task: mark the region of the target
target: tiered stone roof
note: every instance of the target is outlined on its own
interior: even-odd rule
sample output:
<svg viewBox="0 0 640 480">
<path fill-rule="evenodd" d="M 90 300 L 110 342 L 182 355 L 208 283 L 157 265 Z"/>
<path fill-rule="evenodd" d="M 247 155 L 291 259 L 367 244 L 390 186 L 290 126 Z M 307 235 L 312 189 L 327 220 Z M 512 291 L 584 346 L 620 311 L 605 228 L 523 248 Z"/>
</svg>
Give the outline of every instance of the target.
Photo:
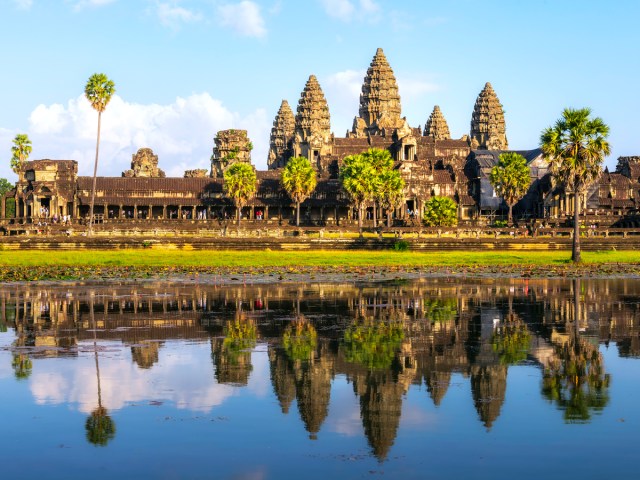
<svg viewBox="0 0 640 480">
<path fill-rule="evenodd" d="M 315 75 L 311 75 L 307 81 L 298 103 L 297 112 L 295 119 L 295 127 L 296 133 L 303 140 L 316 136 L 329 138 L 330 134 L 330 117 L 328 105 L 324 95 Z"/>
<path fill-rule="evenodd" d="M 508 145 L 506 134 L 506 128 L 503 108 L 497 96 L 490 83 L 487 82 L 477 98 L 474 109 L 471 122 L 471 134 L 472 148 L 476 148 L 492 150 L 508 150 Z"/>
<path fill-rule="evenodd" d="M 283 100 L 273 123 L 270 138 L 270 146 L 267 164 L 270 169 L 283 167 L 286 162 L 287 151 L 289 147 L 289 143 L 294 135 L 295 129 L 295 118 L 287 100 Z"/>
<path fill-rule="evenodd" d="M 359 116 L 364 122 L 364 128 L 378 130 L 385 128 L 398 128 L 402 126 L 400 97 L 395 76 L 381 48 L 378 48 L 365 77 L 360 98 Z M 358 122 L 354 122 L 354 130 Z"/>
<path fill-rule="evenodd" d="M 440 140 L 451 139 L 448 125 L 438 105 L 436 105 L 426 123 L 423 135 L 432 137 L 436 140 Z"/>
</svg>

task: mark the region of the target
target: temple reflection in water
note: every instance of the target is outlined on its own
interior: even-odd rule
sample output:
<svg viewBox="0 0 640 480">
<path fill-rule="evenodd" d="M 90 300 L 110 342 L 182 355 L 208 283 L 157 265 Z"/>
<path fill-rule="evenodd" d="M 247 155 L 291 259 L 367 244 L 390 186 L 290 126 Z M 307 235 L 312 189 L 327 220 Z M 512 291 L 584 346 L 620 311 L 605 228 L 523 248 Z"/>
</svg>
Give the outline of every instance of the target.
<svg viewBox="0 0 640 480">
<path fill-rule="evenodd" d="M 499 417 L 505 400 L 509 367 L 519 364 L 538 366 L 541 372 L 540 395 L 563 412 L 565 422 L 586 422 L 608 405 L 610 380 L 599 346 L 615 343 L 620 357 L 640 357 L 640 282 L 632 280 L 547 280 L 505 279 L 468 282 L 439 280 L 377 285 L 335 284 L 238 286 L 144 284 L 135 286 L 68 287 L 24 286 L 0 289 L 0 327 L 15 329 L 15 338 L 11 345 L 12 367 L 17 379 L 28 378 L 35 362 L 49 357 L 73 357 L 88 351 L 95 353 L 99 403 L 87 421 L 87 438 L 95 444 L 106 443 L 116 432 L 103 401 L 100 381 L 99 358 L 105 346 L 125 345 L 139 370 L 153 371 L 167 342 L 179 340 L 210 344 L 212 382 L 230 387 L 246 387 L 253 372 L 252 355 L 256 347 L 266 350 L 270 381 L 281 412 L 290 415 L 294 401 L 300 418 L 311 439 L 317 438 L 328 415 L 335 376 L 346 378 L 358 400 L 364 433 L 375 457 L 385 460 L 396 438 L 401 419 L 403 402 L 410 387 L 422 385 L 436 407 L 444 402 L 454 374 L 469 379 L 471 400 L 484 427 L 490 430 Z M 123 377 L 119 388 L 132 388 Z"/>
</svg>

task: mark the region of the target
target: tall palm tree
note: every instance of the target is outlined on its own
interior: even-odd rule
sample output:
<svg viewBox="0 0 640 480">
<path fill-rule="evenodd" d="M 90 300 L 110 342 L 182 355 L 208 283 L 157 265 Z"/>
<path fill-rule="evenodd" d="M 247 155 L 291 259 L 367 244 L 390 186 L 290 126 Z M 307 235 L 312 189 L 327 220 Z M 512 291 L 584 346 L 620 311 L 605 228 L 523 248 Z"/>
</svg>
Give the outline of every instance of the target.
<svg viewBox="0 0 640 480">
<path fill-rule="evenodd" d="M 376 196 L 381 206 L 387 213 L 387 227 L 391 227 L 392 213 L 395 208 L 401 203 L 404 197 L 404 191 L 405 183 L 398 170 L 385 170 L 379 177 L 379 187 L 376 192 Z"/>
<path fill-rule="evenodd" d="M 374 202 L 373 217 L 374 227 L 377 227 L 377 207 L 381 199 L 381 193 L 380 184 L 382 180 L 382 175 L 393 168 L 394 164 L 393 160 L 389 151 L 385 149 L 371 148 L 368 151 L 362 154 L 364 161 L 369 163 L 373 169 L 377 178 L 378 187 L 375 189 L 373 197 Z"/>
<path fill-rule="evenodd" d="M 609 133 L 609 128 L 600 117 L 590 118 L 591 112 L 590 108 L 576 109 L 567 108 L 563 112 L 561 118 L 557 120 L 554 126 L 546 128 L 541 134 L 540 140 L 542 150 L 549 163 L 549 170 L 555 183 L 563 187 L 566 194 L 574 194 L 574 229 L 572 255 L 572 262 L 581 262 L 579 223 L 581 197 L 585 197 L 589 186 L 596 182 L 602 171 L 603 158 L 610 153 L 610 145 L 606 139 Z"/>
<path fill-rule="evenodd" d="M 296 204 L 296 226 L 299 226 L 300 220 L 300 205 L 313 191 L 316 187 L 317 183 L 317 178 L 316 173 L 309 160 L 305 157 L 294 157 L 289 160 L 282 172 L 281 177 L 281 183 L 283 187 Z"/>
<path fill-rule="evenodd" d="M 223 175 L 224 181 L 224 189 L 227 195 L 231 197 L 237 209 L 237 226 L 240 227 L 240 219 L 241 209 L 256 192 L 257 177 L 254 169 L 250 164 L 244 163 L 235 163 L 225 170 Z"/>
<path fill-rule="evenodd" d="M 373 199 L 377 181 L 376 173 L 371 164 L 364 159 L 363 155 L 358 154 L 345 157 L 339 175 L 342 186 L 351 198 L 356 207 L 358 214 L 358 223 L 360 235 L 362 237 L 362 208 L 365 203 Z"/>
<path fill-rule="evenodd" d="M 498 164 L 492 168 L 489 178 L 491 184 L 498 195 L 504 200 L 508 207 L 508 224 L 512 225 L 512 209 L 516 202 L 525 195 L 531 182 L 530 171 L 525 158 L 521 155 L 514 152 L 500 154 Z"/>
<path fill-rule="evenodd" d="M 32 144 L 27 134 L 17 134 L 13 141 L 13 145 L 11 149 L 12 153 L 12 158 L 10 164 L 12 171 L 17 174 L 24 168 L 24 164 L 27 160 L 29 155 L 32 151 Z"/>
<path fill-rule="evenodd" d="M 91 200 L 90 204 L 89 225 L 88 233 L 91 235 L 93 231 L 93 218 L 98 161 L 100 138 L 101 120 L 101 116 L 107 105 L 115 92 L 115 84 L 104 73 L 96 73 L 90 77 L 85 87 L 85 95 L 91 105 L 98 113 L 98 124 L 97 133 L 96 152 L 93 176 Z"/>
</svg>

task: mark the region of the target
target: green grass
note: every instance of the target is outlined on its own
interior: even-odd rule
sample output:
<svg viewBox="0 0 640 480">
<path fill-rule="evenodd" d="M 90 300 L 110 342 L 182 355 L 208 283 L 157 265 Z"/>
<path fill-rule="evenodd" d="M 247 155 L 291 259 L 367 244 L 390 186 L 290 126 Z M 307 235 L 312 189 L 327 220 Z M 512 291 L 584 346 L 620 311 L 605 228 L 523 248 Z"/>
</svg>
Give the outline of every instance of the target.
<svg viewBox="0 0 640 480">
<path fill-rule="evenodd" d="M 558 266 L 570 263 L 570 252 L 524 251 L 448 252 L 344 251 L 201 251 L 163 250 L 155 249 L 110 251 L 100 250 L 53 251 L 0 251 L 0 267 L 59 266 L 80 266 L 183 267 L 240 267 L 244 268 L 279 267 L 329 267 L 333 266 L 348 267 L 371 266 L 378 267 L 426 267 L 449 266 L 543 265 Z M 640 253 L 636 251 L 582 252 L 584 264 L 620 263 L 629 264 L 640 264 Z"/>
</svg>

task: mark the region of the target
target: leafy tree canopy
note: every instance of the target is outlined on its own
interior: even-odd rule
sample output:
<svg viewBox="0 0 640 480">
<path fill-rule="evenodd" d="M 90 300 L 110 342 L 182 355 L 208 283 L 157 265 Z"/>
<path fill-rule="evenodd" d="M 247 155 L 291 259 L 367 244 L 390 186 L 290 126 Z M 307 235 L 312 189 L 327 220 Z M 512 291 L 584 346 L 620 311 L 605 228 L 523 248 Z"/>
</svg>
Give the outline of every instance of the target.
<svg viewBox="0 0 640 480">
<path fill-rule="evenodd" d="M 456 226 L 458 221 L 457 214 L 457 204 L 450 197 L 434 196 L 427 201 L 424 217 L 424 221 L 427 226 Z"/>
</svg>

